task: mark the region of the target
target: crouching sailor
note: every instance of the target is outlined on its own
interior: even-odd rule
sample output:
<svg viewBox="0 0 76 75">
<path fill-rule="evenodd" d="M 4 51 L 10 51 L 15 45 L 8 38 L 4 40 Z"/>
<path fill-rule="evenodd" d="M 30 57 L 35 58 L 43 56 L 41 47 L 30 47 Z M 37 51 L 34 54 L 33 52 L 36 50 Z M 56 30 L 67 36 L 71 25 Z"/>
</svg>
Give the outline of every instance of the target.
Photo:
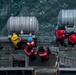
<svg viewBox="0 0 76 75">
<path fill-rule="evenodd" d="M 68 40 L 68 44 L 72 46 L 73 47 L 76 43 L 76 34 L 73 32 L 72 31 L 69 35 Z"/>
<path fill-rule="evenodd" d="M 11 41 L 16 49 L 18 49 L 22 48 L 22 40 L 18 38 L 20 37 L 15 33 L 11 36 Z"/>
<path fill-rule="evenodd" d="M 44 50 L 43 46 L 42 46 L 40 47 L 39 48 L 37 55 L 41 57 L 40 58 L 43 60 L 41 61 L 47 61 L 49 58 L 49 53 L 52 53 L 47 50 Z"/>
<path fill-rule="evenodd" d="M 34 53 L 34 48 L 31 46 L 26 45 L 24 48 L 24 50 L 28 57 L 32 59 L 32 60 L 36 59 L 36 57 Z"/>
</svg>

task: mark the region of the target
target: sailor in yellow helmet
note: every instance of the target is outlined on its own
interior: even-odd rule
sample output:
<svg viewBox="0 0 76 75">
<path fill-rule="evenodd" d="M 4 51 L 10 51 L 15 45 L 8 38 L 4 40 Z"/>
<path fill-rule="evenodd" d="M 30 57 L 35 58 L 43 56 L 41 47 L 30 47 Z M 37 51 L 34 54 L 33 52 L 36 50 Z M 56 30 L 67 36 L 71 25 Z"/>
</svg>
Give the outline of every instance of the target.
<svg viewBox="0 0 76 75">
<path fill-rule="evenodd" d="M 19 38 L 19 36 L 15 33 L 14 32 L 11 38 L 11 41 L 15 47 L 16 48 L 20 48 L 22 44 L 20 43 L 22 42 Z"/>
</svg>

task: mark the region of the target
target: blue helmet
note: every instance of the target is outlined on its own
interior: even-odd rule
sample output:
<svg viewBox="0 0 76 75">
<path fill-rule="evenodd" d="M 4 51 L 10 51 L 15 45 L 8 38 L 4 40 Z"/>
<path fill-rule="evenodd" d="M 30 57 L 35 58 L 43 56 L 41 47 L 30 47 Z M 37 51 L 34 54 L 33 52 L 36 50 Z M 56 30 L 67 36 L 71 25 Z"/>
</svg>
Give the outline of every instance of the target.
<svg viewBox="0 0 76 75">
<path fill-rule="evenodd" d="M 32 42 L 33 39 L 32 36 L 29 36 L 28 38 L 28 42 Z"/>
</svg>

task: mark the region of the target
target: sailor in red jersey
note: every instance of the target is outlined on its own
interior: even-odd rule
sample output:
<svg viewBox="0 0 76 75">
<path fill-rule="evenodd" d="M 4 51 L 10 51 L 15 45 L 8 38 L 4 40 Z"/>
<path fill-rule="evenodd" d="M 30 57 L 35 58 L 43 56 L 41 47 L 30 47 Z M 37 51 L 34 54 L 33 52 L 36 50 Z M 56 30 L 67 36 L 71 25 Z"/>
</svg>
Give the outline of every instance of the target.
<svg viewBox="0 0 76 75">
<path fill-rule="evenodd" d="M 33 50 L 32 46 L 26 46 L 24 49 L 25 53 L 30 57 L 34 54 L 34 48 Z"/>
<path fill-rule="evenodd" d="M 34 50 L 32 46 L 30 46 L 26 45 L 24 49 L 25 52 L 31 59 L 35 59 L 36 56 L 34 54 Z"/>
<path fill-rule="evenodd" d="M 56 32 L 56 41 L 58 41 L 61 45 L 62 46 L 67 46 L 64 41 L 66 37 L 65 30 L 63 29 L 57 29 Z"/>
<path fill-rule="evenodd" d="M 73 32 L 72 31 L 69 35 L 68 40 L 68 44 L 71 45 L 72 45 L 72 48 L 76 43 L 76 34 Z"/>
<path fill-rule="evenodd" d="M 37 54 L 39 54 L 37 55 L 41 57 L 42 61 L 44 61 L 48 60 L 49 56 L 49 51 L 48 50 L 44 50 L 43 46 L 41 46 L 41 48 L 40 46 Z"/>
</svg>

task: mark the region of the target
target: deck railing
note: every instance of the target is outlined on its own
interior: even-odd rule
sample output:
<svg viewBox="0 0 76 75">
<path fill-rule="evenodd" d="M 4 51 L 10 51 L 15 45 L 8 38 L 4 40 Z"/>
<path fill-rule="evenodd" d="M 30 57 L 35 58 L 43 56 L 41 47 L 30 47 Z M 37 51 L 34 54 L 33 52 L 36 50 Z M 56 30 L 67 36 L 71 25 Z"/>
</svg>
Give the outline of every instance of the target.
<svg viewBox="0 0 76 75">
<path fill-rule="evenodd" d="M 55 41 L 56 37 L 54 36 L 38 36 L 38 41 L 36 42 L 50 42 Z"/>
<path fill-rule="evenodd" d="M 65 66 L 68 67 L 76 67 L 76 59 L 74 58 L 69 57 L 65 56 L 61 56 L 63 57 L 60 57 L 60 64 Z"/>
</svg>

